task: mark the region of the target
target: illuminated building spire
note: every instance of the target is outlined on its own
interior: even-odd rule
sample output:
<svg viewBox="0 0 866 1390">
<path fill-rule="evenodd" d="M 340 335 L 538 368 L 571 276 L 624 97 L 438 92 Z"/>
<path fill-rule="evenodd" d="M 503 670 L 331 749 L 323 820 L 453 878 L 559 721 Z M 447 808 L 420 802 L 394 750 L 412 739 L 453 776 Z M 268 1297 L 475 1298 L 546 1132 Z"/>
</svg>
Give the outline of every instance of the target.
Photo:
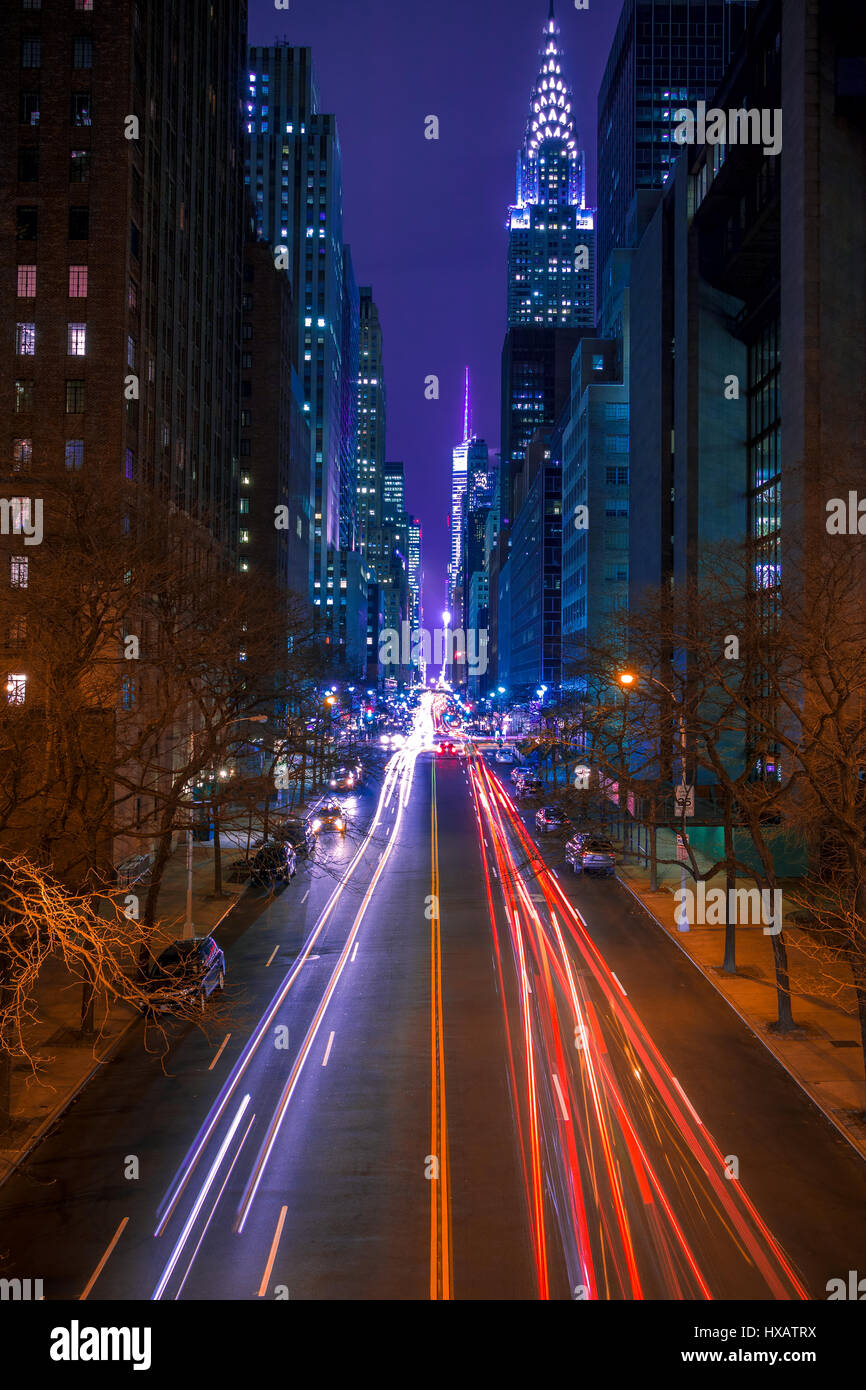
<svg viewBox="0 0 866 1390">
<path fill-rule="evenodd" d="M 469 370 L 468 365 L 465 369 L 464 410 L 463 439 L 464 444 L 470 439 L 471 413 L 470 400 Z"/>
</svg>

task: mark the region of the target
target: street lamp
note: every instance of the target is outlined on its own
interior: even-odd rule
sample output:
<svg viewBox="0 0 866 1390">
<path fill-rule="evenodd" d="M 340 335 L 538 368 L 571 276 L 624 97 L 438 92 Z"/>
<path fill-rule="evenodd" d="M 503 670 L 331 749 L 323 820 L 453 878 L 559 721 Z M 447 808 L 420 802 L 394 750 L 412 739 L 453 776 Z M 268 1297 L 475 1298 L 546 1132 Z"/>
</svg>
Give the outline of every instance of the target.
<svg viewBox="0 0 866 1390">
<path fill-rule="evenodd" d="M 664 691 L 677 707 L 681 752 L 681 775 L 678 801 L 685 816 L 689 798 L 689 791 L 686 780 L 687 739 L 685 717 L 681 698 L 665 684 L 652 675 L 644 675 L 642 678 L 654 684 Z M 688 911 L 686 892 L 686 868 L 683 860 L 681 867 L 681 911 L 677 924 L 678 931 L 689 931 Z M 619 682 L 627 690 L 636 684 L 637 678 L 633 673 L 625 671 L 619 674 Z M 680 837 L 685 842 L 686 837 L 683 833 Z"/>
</svg>

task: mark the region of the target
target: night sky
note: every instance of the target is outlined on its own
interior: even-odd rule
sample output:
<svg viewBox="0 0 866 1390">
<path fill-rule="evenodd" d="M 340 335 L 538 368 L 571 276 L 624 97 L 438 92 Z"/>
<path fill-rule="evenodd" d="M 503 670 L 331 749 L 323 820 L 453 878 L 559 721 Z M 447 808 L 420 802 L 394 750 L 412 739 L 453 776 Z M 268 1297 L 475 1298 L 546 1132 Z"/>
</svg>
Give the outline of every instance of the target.
<svg viewBox="0 0 866 1390">
<path fill-rule="evenodd" d="M 445 604 L 451 451 L 461 434 L 463 372 L 467 364 L 472 376 L 473 427 L 494 452 L 499 450 L 500 356 L 505 327 L 506 210 L 514 195 L 515 156 L 523 135 L 549 0 L 408 0 L 290 0 L 289 11 L 276 10 L 271 0 L 249 0 L 250 43 L 267 45 L 279 40 L 311 47 L 319 81 L 321 110 L 336 113 L 342 149 L 345 227 L 359 284 L 371 284 L 383 324 L 387 402 L 387 458 L 406 462 L 406 507 L 420 517 L 423 526 L 426 625 L 434 627 Z M 622 0 L 590 0 L 590 10 L 576 11 L 571 0 L 557 0 L 556 9 L 566 55 L 566 76 L 574 88 L 578 135 L 588 157 L 587 198 L 594 202 L 597 93 Z M 424 401 L 424 378 L 433 372 L 440 377 L 440 400 Z M 439 142 L 424 139 L 424 118 L 433 113 L 440 121 Z"/>
</svg>

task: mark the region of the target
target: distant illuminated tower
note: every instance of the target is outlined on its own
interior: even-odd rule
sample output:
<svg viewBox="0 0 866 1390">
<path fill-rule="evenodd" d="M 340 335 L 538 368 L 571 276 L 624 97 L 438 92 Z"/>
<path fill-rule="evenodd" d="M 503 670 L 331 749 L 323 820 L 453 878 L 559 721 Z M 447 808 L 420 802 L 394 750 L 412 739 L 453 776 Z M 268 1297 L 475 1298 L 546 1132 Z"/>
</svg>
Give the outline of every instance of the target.
<svg viewBox="0 0 866 1390">
<path fill-rule="evenodd" d="M 508 326 L 533 325 L 552 327 L 595 327 L 595 214 L 585 203 L 585 153 L 578 147 L 570 88 L 562 73 L 563 54 L 552 0 L 540 52 L 541 65 L 530 100 L 530 111 L 523 144 L 517 156 L 516 203 L 509 209 L 508 275 Z"/>
<path fill-rule="evenodd" d="M 487 445 L 471 433 L 471 409 L 469 371 L 467 366 L 465 373 L 463 422 L 463 436 L 461 441 L 452 451 L 451 533 L 450 538 L 449 595 L 458 581 L 461 550 L 461 524 L 463 505 L 463 496 L 466 491 L 470 472 L 481 471 L 481 456 L 483 452 L 483 466 L 485 473 L 487 468 Z"/>
</svg>

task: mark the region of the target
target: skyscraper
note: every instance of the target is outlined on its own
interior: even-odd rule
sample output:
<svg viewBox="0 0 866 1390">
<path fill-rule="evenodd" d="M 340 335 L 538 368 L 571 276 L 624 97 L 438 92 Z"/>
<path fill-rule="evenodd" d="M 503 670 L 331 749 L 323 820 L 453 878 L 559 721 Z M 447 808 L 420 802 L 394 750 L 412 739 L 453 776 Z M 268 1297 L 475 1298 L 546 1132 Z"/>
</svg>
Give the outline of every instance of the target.
<svg viewBox="0 0 866 1390">
<path fill-rule="evenodd" d="M 598 95 L 598 265 L 603 276 L 612 249 L 636 244 L 658 197 L 642 198 L 644 190 L 659 190 L 664 183 L 679 147 L 670 145 L 674 111 L 682 107 L 693 107 L 698 99 L 710 100 L 736 44 L 743 33 L 756 0 L 625 0 Z"/>
<path fill-rule="evenodd" d="M 544 28 L 540 68 L 532 94 L 524 141 L 517 157 L 516 203 L 509 209 L 508 266 L 508 325 L 595 326 L 595 215 L 585 202 L 585 157 L 578 143 L 572 108 L 572 93 L 563 71 L 564 59 L 552 0 L 548 19 Z"/>
<path fill-rule="evenodd" d="M 350 515 L 346 517 L 356 446 L 348 395 L 357 376 L 357 364 L 351 359 L 358 342 L 357 330 L 343 321 L 359 312 L 343 243 L 341 153 L 334 115 L 321 113 L 309 49 L 280 45 L 250 48 L 246 116 L 247 143 L 246 182 L 255 206 L 258 232 L 284 261 L 292 283 L 297 313 L 298 363 L 311 439 L 310 494 L 312 542 L 309 573 L 312 602 L 322 611 L 322 625 L 339 641 L 340 578 L 346 567 L 337 554 L 352 528 Z"/>
<path fill-rule="evenodd" d="M 385 459 L 386 400 L 385 395 L 382 330 L 371 287 L 365 286 L 359 290 L 360 302 L 359 370 L 357 394 L 357 512 L 359 549 L 366 555 L 369 532 L 381 525 L 381 482 Z"/>
</svg>

